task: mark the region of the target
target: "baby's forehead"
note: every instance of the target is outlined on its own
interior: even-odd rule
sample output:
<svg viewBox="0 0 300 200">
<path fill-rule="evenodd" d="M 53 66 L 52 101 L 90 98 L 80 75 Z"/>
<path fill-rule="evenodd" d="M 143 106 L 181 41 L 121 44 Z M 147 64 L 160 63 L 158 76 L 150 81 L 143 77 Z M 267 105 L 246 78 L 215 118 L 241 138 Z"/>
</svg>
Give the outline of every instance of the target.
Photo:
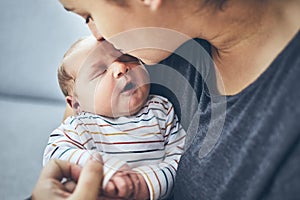
<svg viewBox="0 0 300 200">
<path fill-rule="evenodd" d="M 75 77 L 80 70 L 87 70 L 91 69 L 94 65 L 102 65 L 108 66 L 123 54 L 116 49 L 111 44 L 106 41 L 97 41 L 96 39 L 88 37 L 84 39 L 73 45 L 67 53 L 63 62 L 64 62 L 67 71 Z"/>
</svg>

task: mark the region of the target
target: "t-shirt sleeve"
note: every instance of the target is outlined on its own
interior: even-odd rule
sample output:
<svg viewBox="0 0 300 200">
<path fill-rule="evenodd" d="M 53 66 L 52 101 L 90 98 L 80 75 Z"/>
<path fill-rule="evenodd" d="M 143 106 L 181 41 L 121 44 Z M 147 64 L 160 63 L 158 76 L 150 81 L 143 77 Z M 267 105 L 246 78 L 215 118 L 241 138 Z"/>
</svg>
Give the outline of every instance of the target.
<svg viewBox="0 0 300 200">
<path fill-rule="evenodd" d="M 93 150 L 88 147 L 95 146 L 92 137 L 87 134 L 83 137 L 81 136 L 86 133 L 86 132 L 74 117 L 70 117 L 65 120 L 61 125 L 50 134 L 49 138 L 48 143 L 45 149 L 43 159 L 43 166 L 52 159 L 58 159 L 65 160 L 78 165 L 84 166 L 88 159 L 95 154 L 100 154 L 104 163 L 103 168 L 104 179 L 103 180 L 103 187 L 104 189 L 109 180 L 114 174 L 117 170 L 121 168 L 126 163 L 123 161 L 111 156 Z"/>
<path fill-rule="evenodd" d="M 173 189 L 176 173 L 176 172 L 180 158 L 183 153 L 185 138 L 186 134 L 184 130 L 181 126 L 176 115 L 175 116 L 174 108 L 171 103 L 168 102 L 166 106 L 168 107 L 165 124 L 165 132 L 164 136 L 165 140 L 164 147 L 165 145 L 165 156 L 162 162 L 158 163 L 160 164 L 153 165 L 142 166 L 132 169 L 139 172 L 144 178 L 148 186 L 151 200 L 158 199 L 163 199 L 169 196 Z"/>
</svg>

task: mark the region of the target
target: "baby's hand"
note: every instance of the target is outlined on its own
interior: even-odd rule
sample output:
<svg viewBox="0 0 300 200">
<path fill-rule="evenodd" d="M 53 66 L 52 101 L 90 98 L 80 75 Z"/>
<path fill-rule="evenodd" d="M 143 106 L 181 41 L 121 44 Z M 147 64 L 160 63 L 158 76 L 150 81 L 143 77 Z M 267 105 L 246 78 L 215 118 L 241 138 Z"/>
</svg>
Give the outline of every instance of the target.
<svg viewBox="0 0 300 200">
<path fill-rule="evenodd" d="M 113 198 L 117 198 L 131 200 L 142 200 L 149 199 L 149 193 L 147 185 L 143 177 L 137 172 L 130 170 L 129 167 L 127 169 L 122 167 L 119 171 L 115 173 L 115 175 L 111 178 L 106 187 L 104 193 L 105 196 Z"/>
<path fill-rule="evenodd" d="M 104 195 L 108 197 L 117 198 L 122 198 L 129 199 L 130 195 L 131 195 L 133 186 L 131 181 L 127 175 L 126 171 L 130 170 L 130 167 L 126 164 L 125 164 L 113 175 L 107 184 L 104 191 Z"/>
</svg>

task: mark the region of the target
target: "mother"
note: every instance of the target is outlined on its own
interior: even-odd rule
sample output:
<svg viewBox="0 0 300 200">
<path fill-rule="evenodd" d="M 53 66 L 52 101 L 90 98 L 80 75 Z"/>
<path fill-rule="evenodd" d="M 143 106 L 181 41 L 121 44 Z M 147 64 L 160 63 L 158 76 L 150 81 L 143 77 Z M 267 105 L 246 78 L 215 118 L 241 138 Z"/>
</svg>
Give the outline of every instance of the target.
<svg viewBox="0 0 300 200">
<path fill-rule="evenodd" d="M 109 40 L 116 34 L 136 28 L 149 27 L 158 27 L 170 29 L 184 34 L 192 38 L 200 38 L 209 42 L 207 50 L 214 62 L 214 66 L 221 76 L 216 76 L 215 82 L 218 89 L 224 86 L 224 90 L 219 90 L 219 95 L 227 98 L 227 107 L 225 111 L 225 121 L 220 138 L 210 153 L 203 158 L 198 156 L 200 148 L 207 130 L 213 124 L 218 123 L 217 119 L 210 118 L 212 103 L 202 78 L 189 71 L 189 65 L 185 68 L 184 64 L 178 67 L 189 80 L 199 96 L 199 106 L 197 112 L 200 117 L 201 128 L 193 131 L 196 135 L 181 160 L 179 166 L 173 198 L 179 200 L 200 199 L 294 199 L 300 195 L 300 122 L 300 89 L 300 35 L 299 31 L 300 23 L 300 0 L 194 0 L 87 0 L 59 0 L 65 8 L 82 16 L 87 22 L 94 35 L 99 39 L 103 37 L 111 42 L 118 48 L 123 49 L 127 38 L 119 40 Z M 148 63 L 158 62 L 169 56 L 168 52 L 155 49 L 128 52 Z M 185 41 L 179 40 L 172 40 L 172 49 L 178 48 Z M 163 64 L 176 63 L 177 58 L 170 56 L 165 60 Z M 146 34 L 139 36 L 150 41 L 156 39 Z M 141 41 L 138 35 L 136 41 Z M 197 41 L 202 44 L 202 40 Z"/>
</svg>

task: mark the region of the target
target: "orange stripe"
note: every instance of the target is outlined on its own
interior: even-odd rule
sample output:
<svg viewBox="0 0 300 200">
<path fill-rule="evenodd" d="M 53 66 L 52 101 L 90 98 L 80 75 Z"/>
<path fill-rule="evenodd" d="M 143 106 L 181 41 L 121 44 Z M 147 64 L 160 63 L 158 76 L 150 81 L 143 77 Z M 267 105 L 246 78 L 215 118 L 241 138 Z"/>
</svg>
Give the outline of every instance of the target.
<svg viewBox="0 0 300 200">
<path fill-rule="evenodd" d="M 184 150 L 184 148 L 180 146 L 177 146 L 178 149 L 183 150 Z"/>
<path fill-rule="evenodd" d="M 64 131 L 65 132 L 63 132 L 66 137 L 73 142 L 79 144 L 77 145 L 84 146 L 82 144 L 77 141 L 73 139 Z"/>
<path fill-rule="evenodd" d="M 147 125 L 134 128 L 125 130 L 123 131 L 129 131 L 136 130 L 142 128 L 146 128 L 156 126 L 160 124 L 155 124 L 153 125 Z"/>
<path fill-rule="evenodd" d="M 65 140 L 61 140 L 56 142 L 57 143 L 65 142 L 70 143 L 79 148 L 79 149 L 83 149 L 82 146 L 76 145 L 78 144 L 71 142 L 73 141 Z"/>
<path fill-rule="evenodd" d="M 87 144 L 87 143 L 93 139 L 94 138 L 91 138 L 89 139 L 81 145 L 83 145 L 83 146 Z"/>
<path fill-rule="evenodd" d="M 78 135 L 78 133 L 74 131 L 70 130 L 63 130 L 65 131 L 61 130 L 63 133 L 64 131 L 70 133 L 75 133 L 73 134 Z"/>
<path fill-rule="evenodd" d="M 95 134 L 100 134 L 106 136 L 110 136 L 125 135 L 129 135 L 129 133 L 125 132 L 118 132 L 106 134 L 101 132 L 91 132 L 87 130 L 84 131 L 78 135 L 81 136 L 85 133 L 92 134 L 97 135 Z M 142 134 L 141 136 L 156 135 L 161 134 L 160 132 L 156 132 L 154 133 L 150 133 Z"/>
<path fill-rule="evenodd" d="M 151 143 L 156 143 L 163 142 L 166 140 L 155 140 L 151 141 L 145 141 L 129 142 L 111 142 L 113 143 L 107 142 L 95 141 L 96 144 L 104 144 L 109 145 L 124 144 L 136 144 Z"/>
<path fill-rule="evenodd" d="M 128 133 L 125 133 L 119 132 L 106 134 L 101 132 L 93 132 L 86 130 L 84 131 L 78 135 L 81 136 L 85 133 L 92 134 L 96 134 L 94 135 L 99 134 L 106 136 L 122 135 L 128 135 Z"/>
<path fill-rule="evenodd" d="M 170 123 L 166 125 L 166 128 L 170 126 L 170 124 L 171 126 L 173 122 L 170 122 Z"/>
<path fill-rule="evenodd" d="M 98 127 L 112 126 L 109 124 L 104 124 L 100 125 L 96 123 L 79 123 L 81 124 L 77 124 L 75 128 L 75 129 L 79 128 L 77 127 L 82 125 L 86 126 L 100 126 Z"/>
<path fill-rule="evenodd" d="M 179 141 L 185 138 L 186 136 L 184 134 L 184 136 L 175 141 L 171 142 L 173 143 L 169 143 L 165 146 L 171 145 L 178 142 Z"/>
<path fill-rule="evenodd" d="M 149 177 L 145 171 L 141 169 L 138 169 L 142 171 L 148 180 L 148 181 L 150 184 L 150 188 L 152 191 L 152 198 L 150 199 L 154 199 L 155 195 L 154 192 L 154 188 L 152 182 L 151 182 Z"/>
<path fill-rule="evenodd" d="M 68 159 L 69 163 L 71 160 L 71 159 L 78 150 L 79 152 L 79 149 L 76 150 L 72 153 Z"/>
<path fill-rule="evenodd" d="M 161 133 L 162 132 L 158 132 L 154 133 L 148 133 L 141 135 L 143 136 L 156 135 L 160 135 Z"/>
<path fill-rule="evenodd" d="M 79 161 L 84 153 L 86 153 L 86 151 L 83 151 L 79 157 L 76 162 L 76 165 L 80 164 L 79 163 Z"/>
<path fill-rule="evenodd" d="M 173 105 L 167 113 L 168 116 L 171 111 L 172 109 L 173 111 Z"/>
<path fill-rule="evenodd" d="M 168 127 L 173 124 L 173 122 L 169 122 L 171 123 L 167 124 L 165 128 L 161 128 L 162 130 L 166 130 L 167 128 Z M 165 139 L 167 136 L 168 138 L 171 133 L 170 131 L 169 131 L 167 135 L 164 135 Z M 176 127 L 176 123 L 175 126 L 171 128 L 172 130 L 172 128 Z"/>
<path fill-rule="evenodd" d="M 162 191 L 161 190 L 162 186 L 161 185 L 160 179 L 159 179 L 157 174 L 156 174 L 154 169 L 150 166 L 149 165 L 149 169 L 150 167 L 153 172 L 159 184 L 159 196 L 161 196 Z"/>
<path fill-rule="evenodd" d="M 173 165 L 170 165 L 174 170 L 176 174 L 176 170 L 174 166 Z M 176 161 L 176 160 L 175 159 L 175 161 Z"/>
</svg>

